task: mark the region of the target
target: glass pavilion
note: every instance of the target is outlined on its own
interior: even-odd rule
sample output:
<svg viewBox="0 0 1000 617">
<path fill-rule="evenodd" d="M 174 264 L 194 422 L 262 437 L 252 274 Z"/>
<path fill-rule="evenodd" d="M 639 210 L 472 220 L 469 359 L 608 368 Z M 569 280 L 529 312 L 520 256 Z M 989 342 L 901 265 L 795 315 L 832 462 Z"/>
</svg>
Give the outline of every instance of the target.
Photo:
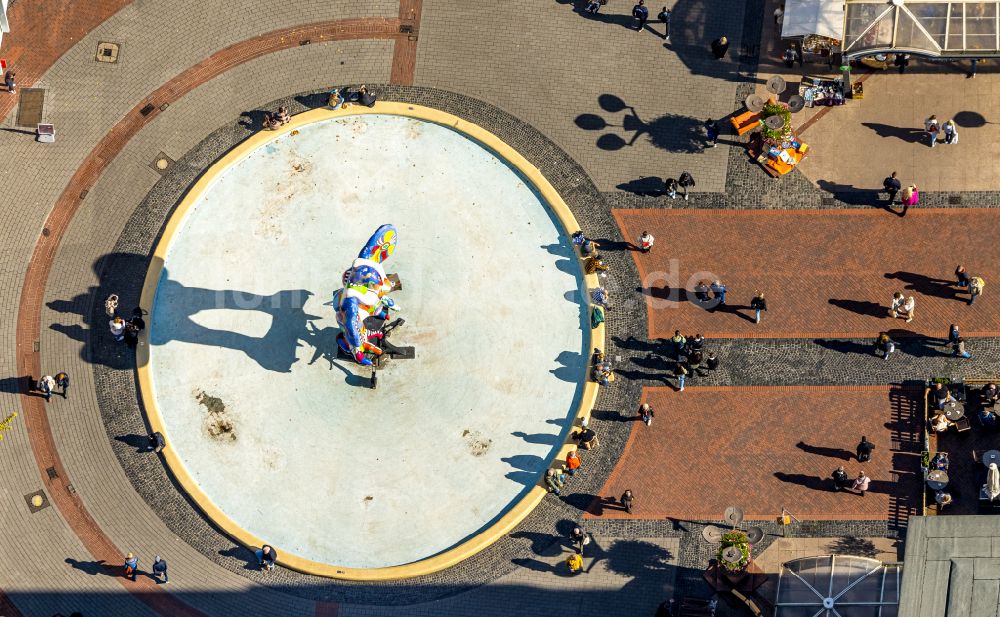
<svg viewBox="0 0 1000 617">
<path fill-rule="evenodd" d="M 943 58 L 979 58 L 1000 56 L 1000 2 L 947 0 L 833 0 L 838 4 L 843 1 L 845 9 L 845 23 L 842 49 L 845 59 L 884 53 L 904 53 Z"/>
<path fill-rule="evenodd" d="M 897 617 L 898 611 L 901 568 L 900 564 L 884 564 L 878 560 L 863 557 L 827 555 L 793 560 L 782 565 L 775 602 L 775 617 Z"/>
</svg>

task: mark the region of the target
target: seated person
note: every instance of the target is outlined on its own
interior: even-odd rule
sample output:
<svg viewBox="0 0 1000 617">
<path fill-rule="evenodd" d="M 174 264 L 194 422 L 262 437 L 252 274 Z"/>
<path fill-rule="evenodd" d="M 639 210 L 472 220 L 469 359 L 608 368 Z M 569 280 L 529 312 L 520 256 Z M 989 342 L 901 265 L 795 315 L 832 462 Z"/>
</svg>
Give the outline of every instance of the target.
<svg viewBox="0 0 1000 617">
<path fill-rule="evenodd" d="M 693 337 L 687 340 L 687 345 L 690 350 L 695 351 L 699 351 L 703 349 L 705 340 L 703 336 L 699 333 Z"/>
<path fill-rule="evenodd" d="M 599 443 L 596 432 L 588 427 L 584 427 L 573 435 L 573 438 L 578 440 L 580 448 L 587 450 L 595 448 Z"/>
<path fill-rule="evenodd" d="M 942 411 L 949 402 L 953 403 L 957 401 L 951 394 L 947 386 L 941 383 L 936 383 L 932 391 L 938 409 Z"/>
<path fill-rule="evenodd" d="M 997 414 L 985 407 L 984 407 L 979 410 L 978 418 L 983 427 L 988 428 L 997 428 Z"/>
<path fill-rule="evenodd" d="M 596 253 L 596 250 L 600 247 L 597 243 L 590 239 L 584 238 L 581 244 L 581 252 L 584 257 L 587 257 Z"/>
<path fill-rule="evenodd" d="M 361 85 L 358 92 L 358 103 L 365 106 L 370 107 L 374 107 L 376 101 L 376 97 L 368 91 L 365 85 Z"/>
<path fill-rule="evenodd" d="M 936 432 L 943 432 L 947 430 L 951 424 L 951 423 L 946 417 L 943 413 L 936 413 L 931 420 L 931 428 Z"/>
<path fill-rule="evenodd" d="M 947 471 L 949 466 L 948 454 L 945 452 L 937 452 L 930 463 L 930 469 L 937 470 Z"/>
<path fill-rule="evenodd" d="M 1000 390 L 996 383 L 990 383 L 982 389 L 982 400 L 984 405 L 991 406 L 995 405 L 1000 398 Z"/>
<path fill-rule="evenodd" d="M 696 298 L 699 302 L 706 302 L 710 300 L 709 293 L 709 286 L 703 281 L 695 285 L 694 291 Z"/>
<path fill-rule="evenodd" d="M 609 385 L 609 383 L 614 381 L 614 375 L 610 363 L 606 362 L 602 362 L 594 366 L 592 375 L 595 382 L 596 382 L 603 386 Z"/>
<path fill-rule="evenodd" d="M 936 491 L 935 496 L 935 500 L 940 509 L 952 503 L 953 500 L 951 494 L 943 491 Z"/>
<path fill-rule="evenodd" d="M 610 307 L 610 303 L 606 289 L 602 287 L 598 287 L 592 290 L 591 295 L 593 303 L 599 306 L 606 307 L 604 308 Z"/>
<path fill-rule="evenodd" d="M 594 255 L 587 258 L 584 265 L 585 273 L 589 275 L 594 273 L 603 272 L 608 270 L 608 266 L 604 264 L 601 255 Z"/>
</svg>

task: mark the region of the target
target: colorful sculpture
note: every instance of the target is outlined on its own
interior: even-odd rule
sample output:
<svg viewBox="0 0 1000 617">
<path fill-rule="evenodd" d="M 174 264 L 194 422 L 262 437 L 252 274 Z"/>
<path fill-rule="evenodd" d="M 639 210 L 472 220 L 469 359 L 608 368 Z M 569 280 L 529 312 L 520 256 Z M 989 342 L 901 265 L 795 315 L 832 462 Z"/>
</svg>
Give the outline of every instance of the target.
<svg viewBox="0 0 1000 617">
<path fill-rule="evenodd" d="M 343 288 L 333 292 L 333 304 L 336 308 L 336 317 L 341 330 L 337 337 L 338 344 L 343 351 L 352 356 L 362 365 L 370 367 L 373 363 L 365 354 L 371 353 L 377 356 L 382 354 L 382 349 L 368 339 L 382 340 L 383 331 L 369 331 L 364 324 L 365 319 L 371 316 L 386 320 L 390 310 L 399 308 L 387 294 L 396 289 L 393 281 L 389 279 L 382 264 L 394 251 L 397 240 L 397 232 L 392 225 L 387 224 L 379 227 L 361 250 L 357 258 L 343 276 Z"/>
</svg>

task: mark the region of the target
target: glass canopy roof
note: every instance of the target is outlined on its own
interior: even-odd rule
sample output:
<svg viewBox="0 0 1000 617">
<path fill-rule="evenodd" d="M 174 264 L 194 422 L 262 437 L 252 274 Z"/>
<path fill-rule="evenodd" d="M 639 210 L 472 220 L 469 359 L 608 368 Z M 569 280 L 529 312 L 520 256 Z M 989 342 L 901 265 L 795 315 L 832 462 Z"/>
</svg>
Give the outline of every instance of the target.
<svg viewBox="0 0 1000 617">
<path fill-rule="evenodd" d="M 898 610 L 901 569 L 899 564 L 886 564 L 874 559 L 850 556 L 822 556 L 794 560 L 783 564 L 780 572 L 775 604 L 775 617 L 896 617 Z"/>
<path fill-rule="evenodd" d="M 843 54 L 848 58 L 887 52 L 899 52 L 941 57 L 983 57 L 1000 55 L 1000 13 L 997 2 L 949 0 L 833 0 L 846 2 Z"/>
</svg>

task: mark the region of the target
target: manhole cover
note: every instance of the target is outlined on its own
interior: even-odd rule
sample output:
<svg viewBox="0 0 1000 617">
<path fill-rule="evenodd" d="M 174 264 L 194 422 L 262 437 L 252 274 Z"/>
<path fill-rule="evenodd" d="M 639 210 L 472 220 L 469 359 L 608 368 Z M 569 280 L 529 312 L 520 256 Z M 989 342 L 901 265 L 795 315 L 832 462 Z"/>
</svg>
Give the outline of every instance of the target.
<svg viewBox="0 0 1000 617">
<path fill-rule="evenodd" d="M 155 171 L 161 174 L 165 172 L 174 164 L 174 160 L 163 152 L 161 150 L 150 164 L 150 167 Z"/>
<path fill-rule="evenodd" d="M 110 63 L 116 63 L 119 56 L 119 44 L 108 42 L 99 42 L 95 59 L 99 62 Z"/>
<path fill-rule="evenodd" d="M 962 195 L 958 194 L 949 195 L 948 202 L 951 205 L 960 205 L 962 202 Z"/>
<path fill-rule="evenodd" d="M 38 491 L 24 496 L 29 509 L 30 513 L 35 513 L 49 506 L 50 504 L 43 490 Z"/>
</svg>

